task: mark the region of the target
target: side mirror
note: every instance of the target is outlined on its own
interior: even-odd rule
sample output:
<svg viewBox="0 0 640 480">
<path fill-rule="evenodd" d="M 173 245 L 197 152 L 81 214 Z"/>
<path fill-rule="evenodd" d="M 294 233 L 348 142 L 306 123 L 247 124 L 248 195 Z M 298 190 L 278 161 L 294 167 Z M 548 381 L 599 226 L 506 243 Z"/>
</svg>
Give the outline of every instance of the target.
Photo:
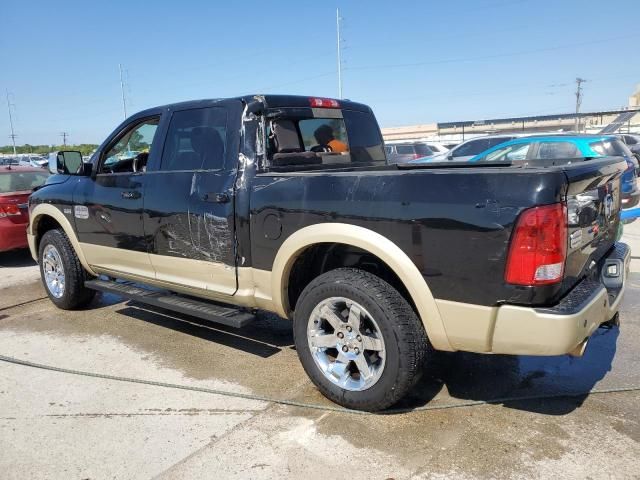
<svg viewBox="0 0 640 480">
<path fill-rule="evenodd" d="M 81 152 L 77 151 L 57 151 L 59 152 L 54 152 L 49 155 L 49 171 L 53 174 L 61 174 L 87 176 L 91 171 L 91 164 L 85 164 L 83 161 Z"/>
<path fill-rule="evenodd" d="M 453 155 L 449 154 L 447 157 L 447 160 L 452 160 L 454 159 Z"/>
</svg>

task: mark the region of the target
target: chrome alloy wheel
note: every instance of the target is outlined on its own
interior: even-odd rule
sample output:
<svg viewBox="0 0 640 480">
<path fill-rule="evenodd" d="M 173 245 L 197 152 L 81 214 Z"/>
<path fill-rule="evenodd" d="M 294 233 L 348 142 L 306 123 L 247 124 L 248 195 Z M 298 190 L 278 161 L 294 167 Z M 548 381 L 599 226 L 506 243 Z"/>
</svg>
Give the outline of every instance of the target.
<svg viewBox="0 0 640 480">
<path fill-rule="evenodd" d="M 64 295 L 65 287 L 65 275 L 61 257 L 59 252 L 56 247 L 51 244 L 47 244 L 43 251 L 42 266 L 45 282 L 50 293 L 56 298 L 60 298 Z"/>
<path fill-rule="evenodd" d="M 310 316 L 307 328 L 307 336 L 309 348 L 316 364 L 327 379 L 344 389 L 352 391 L 362 391 L 371 387 L 381 378 L 385 363 L 385 346 L 381 331 L 372 316 L 359 304 L 349 299 L 341 297 L 332 297 L 324 300 L 315 307 Z"/>
</svg>

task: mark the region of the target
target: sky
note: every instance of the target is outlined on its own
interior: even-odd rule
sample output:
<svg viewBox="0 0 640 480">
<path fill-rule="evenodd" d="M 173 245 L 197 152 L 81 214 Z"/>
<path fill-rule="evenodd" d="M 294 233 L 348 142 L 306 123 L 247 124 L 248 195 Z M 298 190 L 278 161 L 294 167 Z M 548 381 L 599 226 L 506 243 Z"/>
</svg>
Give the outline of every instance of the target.
<svg viewBox="0 0 640 480">
<path fill-rule="evenodd" d="M 280 93 L 338 97 L 336 23 L 336 7 L 342 16 L 343 97 L 371 105 L 382 127 L 426 123 L 572 112 L 575 108 L 575 78 L 585 78 L 583 112 L 623 107 L 640 81 L 640 2 L 636 0 L 542 0 L 354 1 L 340 0 L 308 1 L 135 1 L 86 2 L 80 1 L 1 0 L 0 11 L 0 93 L 8 91 L 18 144 L 60 144 L 62 131 L 69 133 L 68 143 L 99 143 L 124 119 L 118 65 L 123 64 L 128 115 L 152 106 L 190 99 L 224 97 L 258 93 Z M 0 102 L 0 145 L 11 143 L 7 105 Z"/>
</svg>

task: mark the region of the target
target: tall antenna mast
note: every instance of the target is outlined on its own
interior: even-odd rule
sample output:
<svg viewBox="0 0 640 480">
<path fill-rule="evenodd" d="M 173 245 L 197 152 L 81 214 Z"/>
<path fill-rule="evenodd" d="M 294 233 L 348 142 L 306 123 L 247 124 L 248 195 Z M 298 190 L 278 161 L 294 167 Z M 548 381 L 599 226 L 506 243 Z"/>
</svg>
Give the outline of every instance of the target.
<svg viewBox="0 0 640 480">
<path fill-rule="evenodd" d="M 12 140 L 13 150 L 13 154 L 15 155 L 17 154 L 16 147 L 15 139 L 17 135 L 14 132 L 14 127 L 12 117 L 11 108 L 12 106 L 9 99 L 9 93 L 7 89 L 6 91 L 6 99 L 9 117 L 10 123 L 11 134 L 10 137 Z"/>
<path fill-rule="evenodd" d="M 119 64 L 120 83 L 121 89 L 122 100 L 124 119 L 128 118 L 127 117 L 126 103 L 124 86 L 123 75 L 122 64 Z"/>
<path fill-rule="evenodd" d="M 338 98 L 342 99 L 343 95 L 342 90 L 342 72 L 341 49 L 341 24 L 340 26 L 341 18 L 339 12 L 339 7 L 336 10 L 336 18 L 337 40 L 337 62 L 338 84 Z"/>
<path fill-rule="evenodd" d="M 582 84 L 588 80 L 578 77 L 576 80 L 577 87 L 575 95 L 576 97 L 576 109 L 575 124 L 574 128 L 576 132 L 579 132 L 580 127 L 579 114 L 583 96 L 582 89 L 583 89 Z"/>
</svg>

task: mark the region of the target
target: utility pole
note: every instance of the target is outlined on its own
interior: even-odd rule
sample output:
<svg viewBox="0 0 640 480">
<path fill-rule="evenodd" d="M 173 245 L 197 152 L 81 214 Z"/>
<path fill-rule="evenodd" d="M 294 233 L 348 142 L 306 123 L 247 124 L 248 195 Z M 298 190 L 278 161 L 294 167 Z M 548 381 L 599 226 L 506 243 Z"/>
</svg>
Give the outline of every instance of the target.
<svg viewBox="0 0 640 480">
<path fill-rule="evenodd" d="M 336 10 L 336 18 L 337 40 L 337 62 L 338 84 L 338 98 L 341 99 L 343 98 L 342 89 L 342 69 L 341 52 L 342 48 L 341 43 L 341 18 L 339 12 L 339 7 Z"/>
<path fill-rule="evenodd" d="M 9 117 L 10 123 L 11 134 L 10 137 L 12 140 L 13 150 L 13 154 L 15 155 L 17 154 L 16 147 L 15 139 L 17 136 L 14 131 L 14 127 L 13 122 L 11 110 L 12 106 L 9 99 L 9 93 L 7 89 L 6 94 L 6 99 Z"/>
<path fill-rule="evenodd" d="M 67 137 L 69 136 L 68 132 L 61 132 L 60 135 L 63 139 L 63 145 L 66 146 Z"/>
<path fill-rule="evenodd" d="M 127 117 L 127 114 L 126 103 L 124 86 L 123 75 L 122 64 L 119 64 L 120 83 L 121 89 L 122 101 L 123 107 L 124 119 L 128 118 Z"/>
<path fill-rule="evenodd" d="M 588 80 L 578 77 L 576 81 L 577 86 L 575 95 L 576 97 L 576 109 L 575 124 L 574 128 L 576 132 L 579 132 L 580 126 L 579 114 L 583 96 L 582 90 L 583 90 L 582 84 Z"/>
</svg>

